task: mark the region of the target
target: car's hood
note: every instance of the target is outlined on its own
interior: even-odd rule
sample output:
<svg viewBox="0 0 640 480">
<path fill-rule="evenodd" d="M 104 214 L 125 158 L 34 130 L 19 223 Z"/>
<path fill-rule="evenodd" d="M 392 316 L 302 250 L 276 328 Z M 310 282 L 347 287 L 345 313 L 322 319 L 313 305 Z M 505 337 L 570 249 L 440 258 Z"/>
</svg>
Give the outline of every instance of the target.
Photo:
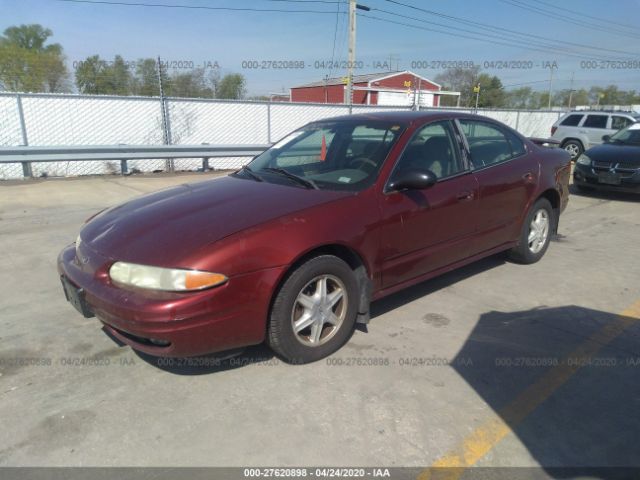
<svg viewBox="0 0 640 480">
<path fill-rule="evenodd" d="M 180 266 L 180 260 L 190 253 L 222 238 L 270 220 L 352 194 L 348 192 L 306 189 L 295 186 L 282 185 L 227 176 L 209 181 L 182 185 L 144 196 L 105 211 L 88 222 L 81 231 L 82 241 L 89 247 L 112 259 L 162 266 Z"/>
<path fill-rule="evenodd" d="M 627 145 L 611 143 L 606 143 L 590 148 L 585 154 L 594 161 L 611 162 L 622 162 L 640 165 L 640 146 L 636 145 Z"/>
</svg>

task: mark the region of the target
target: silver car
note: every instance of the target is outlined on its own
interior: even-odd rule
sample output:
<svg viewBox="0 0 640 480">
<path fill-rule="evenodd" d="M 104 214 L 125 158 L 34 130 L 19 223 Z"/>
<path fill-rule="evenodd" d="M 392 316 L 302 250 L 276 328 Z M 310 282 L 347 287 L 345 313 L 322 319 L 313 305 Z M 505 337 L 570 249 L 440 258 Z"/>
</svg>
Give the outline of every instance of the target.
<svg viewBox="0 0 640 480">
<path fill-rule="evenodd" d="M 593 146 L 603 143 L 602 136 L 610 135 L 631 124 L 640 121 L 640 115 L 628 112 L 584 111 L 573 111 L 562 116 L 551 128 L 552 138 L 560 142 L 561 146 L 571 154 L 571 158 L 575 159 L 587 149 Z"/>
</svg>

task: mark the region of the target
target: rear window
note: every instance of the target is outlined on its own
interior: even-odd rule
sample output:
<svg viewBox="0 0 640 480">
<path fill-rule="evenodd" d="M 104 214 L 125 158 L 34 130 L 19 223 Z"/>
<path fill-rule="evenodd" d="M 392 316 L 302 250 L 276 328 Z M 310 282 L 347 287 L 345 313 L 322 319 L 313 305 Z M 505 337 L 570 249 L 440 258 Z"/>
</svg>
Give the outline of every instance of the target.
<svg viewBox="0 0 640 480">
<path fill-rule="evenodd" d="M 608 116 L 604 115 L 588 115 L 582 127 L 595 128 L 602 128 L 602 129 L 606 128 L 607 120 Z"/>
<path fill-rule="evenodd" d="M 577 114 L 573 114 L 571 115 L 570 115 L 561 122 L 562 127 L 563 126 L 578 126 L 581 120 L 584 116 L 585 115 Z"/>
</svg>

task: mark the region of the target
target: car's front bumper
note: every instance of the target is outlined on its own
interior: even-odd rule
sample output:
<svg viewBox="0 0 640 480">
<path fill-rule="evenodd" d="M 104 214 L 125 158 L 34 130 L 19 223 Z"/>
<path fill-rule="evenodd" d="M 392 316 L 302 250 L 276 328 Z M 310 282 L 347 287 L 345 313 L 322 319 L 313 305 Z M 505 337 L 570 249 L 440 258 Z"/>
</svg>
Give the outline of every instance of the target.
<svg viewBox="0 0 640 480">
<path fill-rule="evenodd" d="M 573 174 L 574 185 L 601 190 L 614 191 L 630 193 L 640 193 L 640 169 L 633 172 L 611 172 L 617 175 L 617 179 L 619 179 L 619 183 L 614 184 L 608 183 L 603 183 L 600 174 L 606 172 L 595 168 L 589 165 L 584 165 L 576 163 Z"/>
<path fill-rule="evenodd" d="M 58 258 L 58 272 L 75 286 L 81 288 L 84 300 L 109 333 L 133 348 L 152 355 L 181 357 L 200 355 L 260 343 L 264 338 L 271 294 L 285 267 L 266 269 L 232 277 L 225 285 L 200 292 L 178 293 L 123 289 L 112 285 L 106 273 L 110 261 L 92 251 L 85 263 L 77 258 L 74 244 L 62 250 Z"/>
</svg>

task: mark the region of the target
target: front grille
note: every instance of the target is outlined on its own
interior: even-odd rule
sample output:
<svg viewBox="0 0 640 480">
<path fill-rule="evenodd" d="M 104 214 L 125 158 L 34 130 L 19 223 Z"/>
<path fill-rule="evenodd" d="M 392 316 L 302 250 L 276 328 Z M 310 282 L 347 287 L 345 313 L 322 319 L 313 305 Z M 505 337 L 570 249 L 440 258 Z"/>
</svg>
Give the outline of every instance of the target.
<svg viewBox="0 0 640 480">
<path fill-rule="evenodd" d="M 594 171 L 614 171 L 617 173 L 634 173 L 640 169 L 640 165 L 628 162 L 612 162 L 594 161 L 592 165 Z"/>
<path fill-rule="evenodd" d="M 611 162 L 607 162 L 595 161 L 593 163 L 593 167 L 596 169 L 604 169 L 609 170 L 611 167 Z"/>
</svg>

